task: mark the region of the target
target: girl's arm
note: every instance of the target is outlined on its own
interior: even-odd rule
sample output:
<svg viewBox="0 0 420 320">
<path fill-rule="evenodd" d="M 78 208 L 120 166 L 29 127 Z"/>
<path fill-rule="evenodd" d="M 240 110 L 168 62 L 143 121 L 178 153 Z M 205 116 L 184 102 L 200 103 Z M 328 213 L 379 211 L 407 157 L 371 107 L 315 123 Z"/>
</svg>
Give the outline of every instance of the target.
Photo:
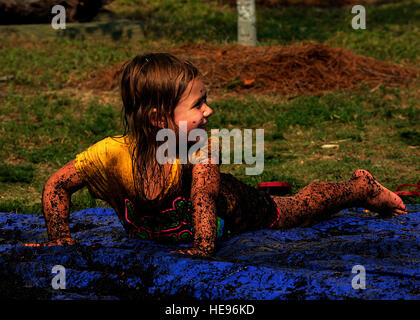
<svg viewBox="0 0 420 320">
<path fill-rule="evenodd" d="M 203 256 L 210 256 L 214 251 L 217 228 L 216 200 L 219 193 L 220 173 L 219 166 L 215 164 L 201 164 L 199 163 L 194 166 L 192 170 L 192 181 L 191 198 L 193 210 L 193 214 L 192 219 L 194 239 L 192 249 L 187 249 L 179 250 L 178 253 L 185 253 Z"/>
<path fill-rule="evenodd" d="M 85 186 L 83 182 L 79 177 L 74 167 L 74 160 L 72 160 L 51 176 L 45 185 L 42 198 L 43 212 L 46 223 L 49 241 L 42 244 L 27 244 L 27 246 L 40 246 L 51 245 L 74 244 L 75 242 L 70 233 L 69 224 L 69 220 L 70 202 L 71 194 Z"/>
</svg>

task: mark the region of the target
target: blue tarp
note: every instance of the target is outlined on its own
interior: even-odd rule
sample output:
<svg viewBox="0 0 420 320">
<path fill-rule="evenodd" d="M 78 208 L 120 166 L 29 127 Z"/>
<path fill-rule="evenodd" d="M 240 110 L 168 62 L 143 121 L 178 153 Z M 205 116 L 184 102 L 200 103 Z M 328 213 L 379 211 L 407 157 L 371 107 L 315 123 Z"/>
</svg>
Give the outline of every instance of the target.
<svg viewBox="0 0 420 320">
<path fill-rule="evenodd" d="M 262 230 L 242 234 L 226 241 L 217 243 L 217 251 L 214 258 L 197 258 L 171 253 L 177 246 L 136 239 L 128 239 L 114 211 L 109 208 L 93 208 L 72 213 L 70 226 L 73 236 L 78 242 L 77 246 L 48 247 L 36 248 L 23 246 L 24 243 L 45 241 L 47 237 L 43 216 L 14 213 L 0 213 L 0 289 L 2 297 L 34 299 L 136 299 L 161 298 L 232 299 L 283 300 L 294 299 L 420 299 L 419 237 L 420 205 L 408 205 L 409 213 L 395 218 L 384 219 L 361 213 L 362 209 L 343 210 L 328 220 L 307 228 L 294 228 L 286 231 Z M 55 275 L 51 272 L 54 265 L 62 265 L 66 270 L 66 289 L 52 289 L 52 281 Z M 361 278 L 362 272 L 352 273 L 352 268 L 359 264 L 365 268 L 365 289 L 353 289 L 354 276 Z"/>
</svg>

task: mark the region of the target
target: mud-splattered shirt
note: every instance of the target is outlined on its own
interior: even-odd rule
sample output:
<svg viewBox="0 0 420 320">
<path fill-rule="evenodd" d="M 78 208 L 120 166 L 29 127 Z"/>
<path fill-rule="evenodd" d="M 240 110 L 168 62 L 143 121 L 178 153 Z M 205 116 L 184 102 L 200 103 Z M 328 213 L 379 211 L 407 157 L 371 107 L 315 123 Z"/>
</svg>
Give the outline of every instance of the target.
<svg viewBox="0 0 420 320">
<path fill-rule="evenodd" d="M 128 136 L 118 136 L 114 137 L 108 137 L 94 144 L 84 151 L 76 155 L 75 164 L 75 169 L 79 176 L 86 184 L 91 194 L 96 198 L 104 200 L 114 207 L 118 207 L 124 206 L 125 198 L 134 199 L 136 195 L 134 186 L 133 169 L 131 156 L 132 152 L 132 148 Z M 169 182 L 165 188 L 164 193 L 165 195 L 171 187 L 178 182 L 180 174 L 180 169 L 179 160 L 175 158 L 175 163 L 171 166 Z"/>
<path fill-rule="evenodd" d="M 165 186 L 163 194 L 166 201 L 154 202 L 155 210 L 143 206 L 135 205 L 136 194 L 134 184 L 132 161 L 131 157 L 132 149 L 128 135 L 117 137 L 108 137 L 91 146 L 82 153 L 77 154 L 75 161 L 75 169 L 79 176 L 86 184 L 93 197 L 107 201 L 116 211 L 124 227 L 132 236 L 145 239 L 185 241 L 192 240 L 192 204 L 189 198 L 190 194 L 186 189 L 192 185 L 184 177 L 184 188 L 179 188 L 182 172 L 188 176 L 179 163 L 179 159 L 175 159 L 175 163 L 171 167 L 169 174 L 169 183 Z M 218 218 L 217 222 L 218 228 L 217 234 L 221 236 L 223 228 L 223 220 Z M 153 201 L 149 204 L 153 206 Z"/>
</svg>

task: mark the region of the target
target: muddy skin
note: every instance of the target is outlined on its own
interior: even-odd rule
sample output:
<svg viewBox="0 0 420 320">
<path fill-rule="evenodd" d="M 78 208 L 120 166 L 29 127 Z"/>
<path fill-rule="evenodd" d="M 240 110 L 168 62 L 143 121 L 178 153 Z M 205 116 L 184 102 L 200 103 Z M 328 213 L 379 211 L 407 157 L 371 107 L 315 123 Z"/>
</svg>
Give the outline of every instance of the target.
<svg viewBox="0 0 420 320">
<path fill-rule="evenodd" d="M 49 241 L 41 245 L 43 246 L 48 245 L 73 244 L 76 242 L 71 237 L 69 226 L 69 219 L 71 194 L 75 192 L 84 186 L 84 184 L 80 179 L 74 169 L 73 160 L 67 164 L 49 179 L 44 188 L 42 198 L 44 216 L 46 223 Z"/>
<path fill-rule="evenodd" d="M 303 226 L 307 226 L 328 218 L 333 214 L 343 209 L 351 207 L 364 207 L 379 213 L 383 217 L 395 216 L 406 213 L 406 208 L 402 201 L 397 195 L 380 185 L 369 172 L 362 170 L 357 170 L 348 182 L 316 182 L 305 187 L 292 197 L 269 196 L 263 192 L 249 186 L 239 181 L 231 175 L 222 173 L 220 179 L 221 183 L 219 196 L 217 200 L 217 214 L 226 220 L 226 224 L 233 234 L 265 228 L 282 229 Z M 227 202 L 235 204 L 233 210 L 226 210 Z"/>
<path fill-rule="evenodd" d="M 64 190 L 57 189 L 54 185 L 46 185 L 43 194 L 43 198 L 49 199 L 43 203 L 44 216 L 46 220 L 47 227 L 49 239 L 50 241 L 59 239 L 68 238 L 70 237 L 70 231 L 68 226 L 69 222 L 69 211 L 70 197 L 68 193 Z"/>
<path fill-rule="evenodd" d="M 177 252 L 205 256 L 210 256 L 214 251 L 217 227 L 216 202 L 219 193 L 220 179 L 219 165 L 209 164 L 198 164 L 193 167 L 192 172 L 191 195 L 191 200 L 193 207 L 192 221 L 194 238 L 193 241 L 193 249 L 188 249 L 180 250 Z"/>
<path fill-rule="evenodd" d="M 308 226 L 320 221 L 327 219 L 333 214 L 343 209 L 351 207 L 365 207 L 377 212 L 383 217 L 394 216 L 406 213 L 406 208 L 402 201 L 397 195 L 380 185 L 373 177 L 370 173 L 364 170 L 357 170 L 348 182 L 319 182 L 311 184 L 305 187 L 298 193 L 292 197 L 282 197 L 274 196 L 272 197 L 277 206 L 278 212 L 277 219 L 272 227 L 278 229 L 285 229 L 300 226 Z"/>
</svg>

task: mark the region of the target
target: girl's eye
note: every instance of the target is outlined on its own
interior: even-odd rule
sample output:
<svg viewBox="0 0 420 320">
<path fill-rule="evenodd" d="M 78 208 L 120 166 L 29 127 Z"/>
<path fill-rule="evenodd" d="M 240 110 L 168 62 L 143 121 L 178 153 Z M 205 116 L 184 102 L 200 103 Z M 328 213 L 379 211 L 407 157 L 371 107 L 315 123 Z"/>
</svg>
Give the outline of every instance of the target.
<svg viewBox="0 0 420 320">
<path fill-rule="evenodd" d="M 207 103 L 207 96 L 204 96 L 202 100 L 194 107 L 198 108 L 202 108 L 201 107 L 204 101 L 204 103 Z"/>
</svg>

